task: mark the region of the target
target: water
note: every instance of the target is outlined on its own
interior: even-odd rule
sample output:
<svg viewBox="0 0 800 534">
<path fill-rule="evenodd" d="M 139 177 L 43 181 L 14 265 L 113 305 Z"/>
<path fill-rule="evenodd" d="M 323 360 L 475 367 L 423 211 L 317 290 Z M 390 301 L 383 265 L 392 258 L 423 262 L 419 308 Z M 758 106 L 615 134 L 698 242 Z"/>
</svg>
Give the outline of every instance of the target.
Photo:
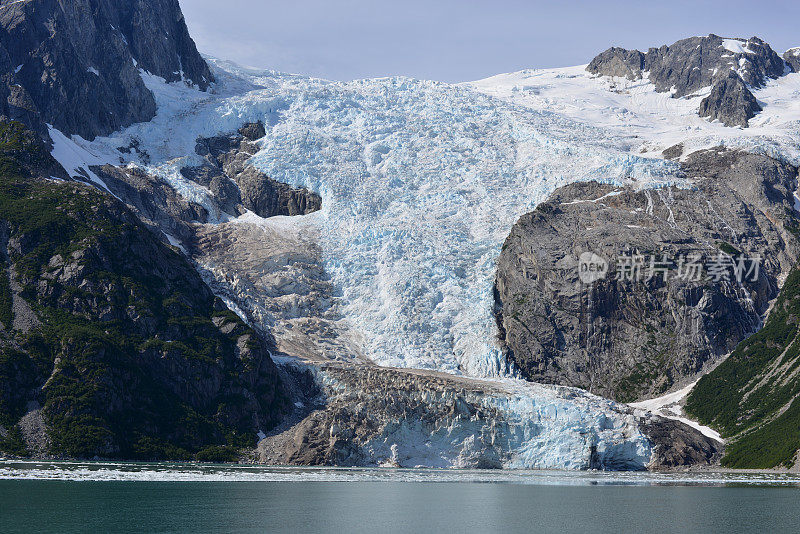
<svg viewBox="0 0 800 534">
<path fill-rule="evenodd" d="M 68 464 L 0 462 L 0 532 L 398 532 L 654 532 L 795 532 L 800 524 L 800 477 L 772 474 L 673 474 L 558 472 L 554 471 L 514 472 L 369 469 L 322 469 L 113 464 Z"/>
</svg>

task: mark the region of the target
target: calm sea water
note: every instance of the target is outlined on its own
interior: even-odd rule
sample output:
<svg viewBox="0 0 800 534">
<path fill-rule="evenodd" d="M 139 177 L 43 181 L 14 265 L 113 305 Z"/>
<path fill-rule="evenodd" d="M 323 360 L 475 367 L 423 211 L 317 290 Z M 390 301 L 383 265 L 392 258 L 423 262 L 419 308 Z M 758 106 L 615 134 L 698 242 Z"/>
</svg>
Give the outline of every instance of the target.
<svg viewBox="0 0 800 534">
<path fill-rule="evenodd" d="M 696 532 L 798 532 L 800 528 L 800 478 L 786 475 L 674 475 L 549 472 L 509 472 L 370 469 L 315 469 L 116 464 L 68 464 L 0 462 L 0 532 L 484 532 L 632 532 L 643 533 Z"/>
</svg>

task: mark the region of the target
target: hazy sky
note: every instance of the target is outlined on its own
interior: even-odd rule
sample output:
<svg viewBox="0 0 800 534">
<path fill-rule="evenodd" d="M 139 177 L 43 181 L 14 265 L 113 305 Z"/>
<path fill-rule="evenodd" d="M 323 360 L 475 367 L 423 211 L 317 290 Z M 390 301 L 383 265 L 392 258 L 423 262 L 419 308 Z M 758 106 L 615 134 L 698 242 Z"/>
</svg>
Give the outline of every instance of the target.
<svg viewBox="0 0 800 534">
<path fill-rule="evenodd" d="M 451 82 L 472 80 L 525 68 L 565 66 L 588 63 L 594 55 L 612 45 L 642 49 L 667 44 L 684 37 L 712 33 L 732 37 L 760 36 L 780 52 L 800 44 L 800 1 L 695 1 L 605 0 L 576 2 L 501 0 L 315 0 L 273 1 L 251 0 L 180 0 L 191 33 L 201 52 L 247 65 L 341 80 L 392 75 L 403 75 Z"/>
</svg>

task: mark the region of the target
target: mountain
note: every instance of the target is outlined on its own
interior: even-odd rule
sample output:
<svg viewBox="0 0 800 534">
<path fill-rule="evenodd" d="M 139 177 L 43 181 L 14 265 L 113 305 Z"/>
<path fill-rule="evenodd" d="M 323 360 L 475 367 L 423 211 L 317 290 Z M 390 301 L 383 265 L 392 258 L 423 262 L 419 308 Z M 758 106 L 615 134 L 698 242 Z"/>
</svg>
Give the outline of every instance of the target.
<svg viewBox="0 0 800 534">
<path fill-rule="evenodd" d="M 20 121 L 42 134 L 46 133 L 48 124 L 66 134 L 76 134 L 88 139 L 109 134 L 133 123 L 151 120 L 156 112 L 156 101 L 139 74 L 140 69 L 169 81 L 182 80 L 205 91 L 215 79 L 190 37 L 177 0 L 133 0 L 126 2 L 103 0 L 1 0 L 0 12 L 0 117 Z"/>
<path fill-rule="evenodd" d="M 580 387 L 625 402 L 654 397 L 692 381 L 705 369 L 710 369 L 734 349 L 735 345 L 760 328 L 761 318 L 800 253 L 797 212 L 793 209 L 798 169 L 781 161 L 742 152 L 713 149 L 691 153 L 681 164 L 682 175 L 691 183 L 651 190 L 583 182 L 562 187 L 515 224 L 500 253 L 495 286 L 495 310 L 502 342 L 509 357 L 528 380 Z M 739 257 L 760 258 L 758 279 L 737 281 L 732 271 L 722 279 L 681 277 L 678 264 L 695 255 L 704 268 L 721 256 L 733 266 Z M 596 255 L 609 263 L 609 273 L 588 285 L 579 279 L 579 258 L 587 253 Z M 622 272 L 624 259 L 640 255 L 640 278 Z M 657 264 L 668 271 L 648 273 L 649 267 Z"/>
<path fill-rule="evenodd" d="M 714 93 L 716 80 L 686 83 L 685 96 L 675 97 L 654 84 L 573 68 L 514 73 L 457 85 L 399 77 L 335 82 L 198 60 L 175 2 L 144 0 L 130 4 L 21 2 L 0 4 L 6 29 L 58 27 L 50 38 L 0 40 L 10 56 L 3 78 L 18 97 L 5 113 L 35 128 L 54 160 L 25 176 L 5 170 L 8 201 L 0 210 L 8 230 L 6 303 L 0 391 L 4 450 L 36 456 L 197 459 L 245 458 L 271 464 L 601 469 L 661 469 L 715 464 L 723 446 L 708 429 L 599 396 L 635 399 L 684 386 L 758 327 L 796 255 L 794 204 L 798 154 L 797 107 L 790 96 L 800 82 L 762 42 L 704 38 L 702 59 L 728 65 L 725 49 L 737 43 L 763 76 L 736 74 L 762 110 L 742 130 L 698 117 L 697 90 L 720 101 L 709 108 L 737 111 L 749 99 L 734 79 Z M 612 378 L 594 388 L 598 375 L 549 374 L 546 385 L 526 362 L 528 344 L 516 347 L 509 317 L 538 317 L 539 305 L 554 317 L 549 335 L 564 342 L 557 354 L 573 360 L 586 349 L 574 327 L 586 318 L 549 304 L 569 293 L 555 269 L 540 270 L 550 286 L 538 287 L 524 261 L 535 252 L 566 251 L 590 229 L 591 243 L 615 249 L 629 239 L 642 248 L 753 253 L 765 248 L 762 280 L 741 286 L 596 287 L 608 307 L 589 306 L 594 321 L 611 333 L 596 347 L 608 361 L 634 347 L 634 360 L 604 367 Z M 684 45 L 657 53 L 665 78 L 692 54 Z M 702 329 L 672 337 L 668 322 L 679 313 L 706 320 Z M 14 78 L 51 59 L 52 85 Z M 103 39 L 91 50 L 82 49 L 81 33 Z M 16 161 L 43 153 L 26 144 Z M 517 303 L 509 288 L 530 298 Z M 619 317 L 642 319 L 628 328 Z"/>
<path fill-rule="evenodd" d="M 3 294 L 0 345 L 0 450 L 58 457 L 145 459 L 232 459 L 238 448 L 255 444 L 259 432 L 269 429 L 279 421 L 285 403 L 277 371 L 269 356 L 268 343 L 223 306 L 180 252 L 162 243 L 122 202 L 89 186 L 49 178 L 55 165 L 38 137 L 14 122 L 0 126 L 0 215 Z"/>
<path fill-rule="evenodd" d="M 655 86 L 656 92 L 667 92 L 676 99 L 696 94 L 711 86 L 711 93 L 701 100 L 699 116 L 718 120 L 727 126 L 747 126 L 749 120 L 762 110 L 748 87 L 761 88 L 768 79 L 775 79 L 785 74 L 784 60 L 757 36 L 750 39 L 726 39 L 712 34 L 704 37 L 693 37 L 678 41 L 672 45 L 652 48 L 645 53 L 618 48 L 611 48 L 594 58 L 587 67 L 587 71 L 598 75 L 626 77 L 631 80 L 646 79 Z"/>
</svg>

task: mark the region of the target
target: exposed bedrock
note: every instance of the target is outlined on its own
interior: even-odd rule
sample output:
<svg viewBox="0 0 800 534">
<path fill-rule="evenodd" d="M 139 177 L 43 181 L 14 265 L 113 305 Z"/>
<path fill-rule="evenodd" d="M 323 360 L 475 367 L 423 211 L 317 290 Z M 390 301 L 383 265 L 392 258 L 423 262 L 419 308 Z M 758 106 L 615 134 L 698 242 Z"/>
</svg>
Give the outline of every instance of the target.
<svg viewBox="0 0 800 534">
<path fill-rule="evenodd" d="M 800 72 L 800 48 L 796 47 L 788 50 L 783 54 L 783 58 L 786 64 L 790 67 L 793 72 Z"/>
<path fill-rule="evenodd" d="M 507 354 L 526 378 L 534 381 L 575 386 L 624 402 L 655 396 L 692 380 L 698 373 L 720 361 L 736 344 L 760 327 L 762 315 L 800 252 L 797 236 L 798 218 L 793 208 L 797 169 L 767 157 L 714 148 L 689 155 L 681 168 L 694 185 L 690 188 L 672 187 L 652 190 L 602 185 L 594 182 L 570 184 L 556 191 L 549 200 L 518 220 L 506 241 L 499 257 L 495 291 L 496 311 L 501 340 Z M 704 266 L 716 258 L 761 257 L 758 279 L 739 284 L 730 268 L 727 280 L 677 278 L 677 261 L 693 254 L 701 255 Z M 620 255 L 637 253 L 660 262 L 665 256 L 670 264 L 667 273 L 646 278 L 646 264 L 639 280 L 617 280 L 615 271 L 621 265 Z M 590 251 L 610 262 L 610 274 L 588 285 L 580 282 L 577 258 Z"/>
<path fill-rule="evenodd" d="M 222 205 L 226 212 L 233 213 L 242 211 L 240 205 L 264 218 L 279 215 L 299 215 L 311 213 L 321 208 L 321 197 L 303 188 L 297 188 L 276 181 L 247 163 L 260 148 L 254 141 L 265 135 L 263 123 L 246 123 L 238 132 L 232 135 L 198 139 L 196 150 L 197 154 L 204 157 L 206 163 L 197 167 L 189 167 L 182 169 L 182 175 L 210 189 Z"/>
<path fill-rule="evenodd" d="M 145 85 L 140 74 L 141 69 L 170 81 L 184 80 L 205 90 L 214 79 L 207 65 L 198 52 L 189 34 L 177 0 L 137 0 L 122 2 L 110 0 L 33 0 L 11 1 L 0 1 L 0 118 L 20 120 L 45 137 L 48 123 L 67 134 L 77 134 L 89 139 L 116 131 L 133 123 L 151 120 L 157 111 L 154 97 Z"/>
<path fill-rule="evenodd" d="M 702 89 L 712 87 L 712 95 L 703 100 L 700 116 L 718 119 L 727 126 L 747 126 L 747 121 L 761 110 L 748 87 L 761 87 L 769 79 L 778 78 L 785 73 L 785 62 L 767 43 L 756 37 L 748 39 L 727 39 L 712 34 L 705 37 L 693 37 L 681 40 L 669 46 L 665 45 L 658 48 L 650 48 L 646 53 L 614 47 L 596 56 L 587 67 L 588 72 L 599 75 L 625 77 L 631 80 L 638 80 L 646 76 L 658 92 L 669 92 L 676 98 L 692 95 Z M 790 53 L 787 63 L 794 58 Z"/>
<path fill-rule="evenodd" d="M 718 120 L 726 126 L 738 126 L 747 127 L 749 120 L 762 110 L 756 99 L 736 72 L 730 71 L 725 77 L 718 80 L 713 86 L 710 94 L 701 101 L 699 111 L 700 117 L 707 117 L 713 120 Z"/>
</svg>

